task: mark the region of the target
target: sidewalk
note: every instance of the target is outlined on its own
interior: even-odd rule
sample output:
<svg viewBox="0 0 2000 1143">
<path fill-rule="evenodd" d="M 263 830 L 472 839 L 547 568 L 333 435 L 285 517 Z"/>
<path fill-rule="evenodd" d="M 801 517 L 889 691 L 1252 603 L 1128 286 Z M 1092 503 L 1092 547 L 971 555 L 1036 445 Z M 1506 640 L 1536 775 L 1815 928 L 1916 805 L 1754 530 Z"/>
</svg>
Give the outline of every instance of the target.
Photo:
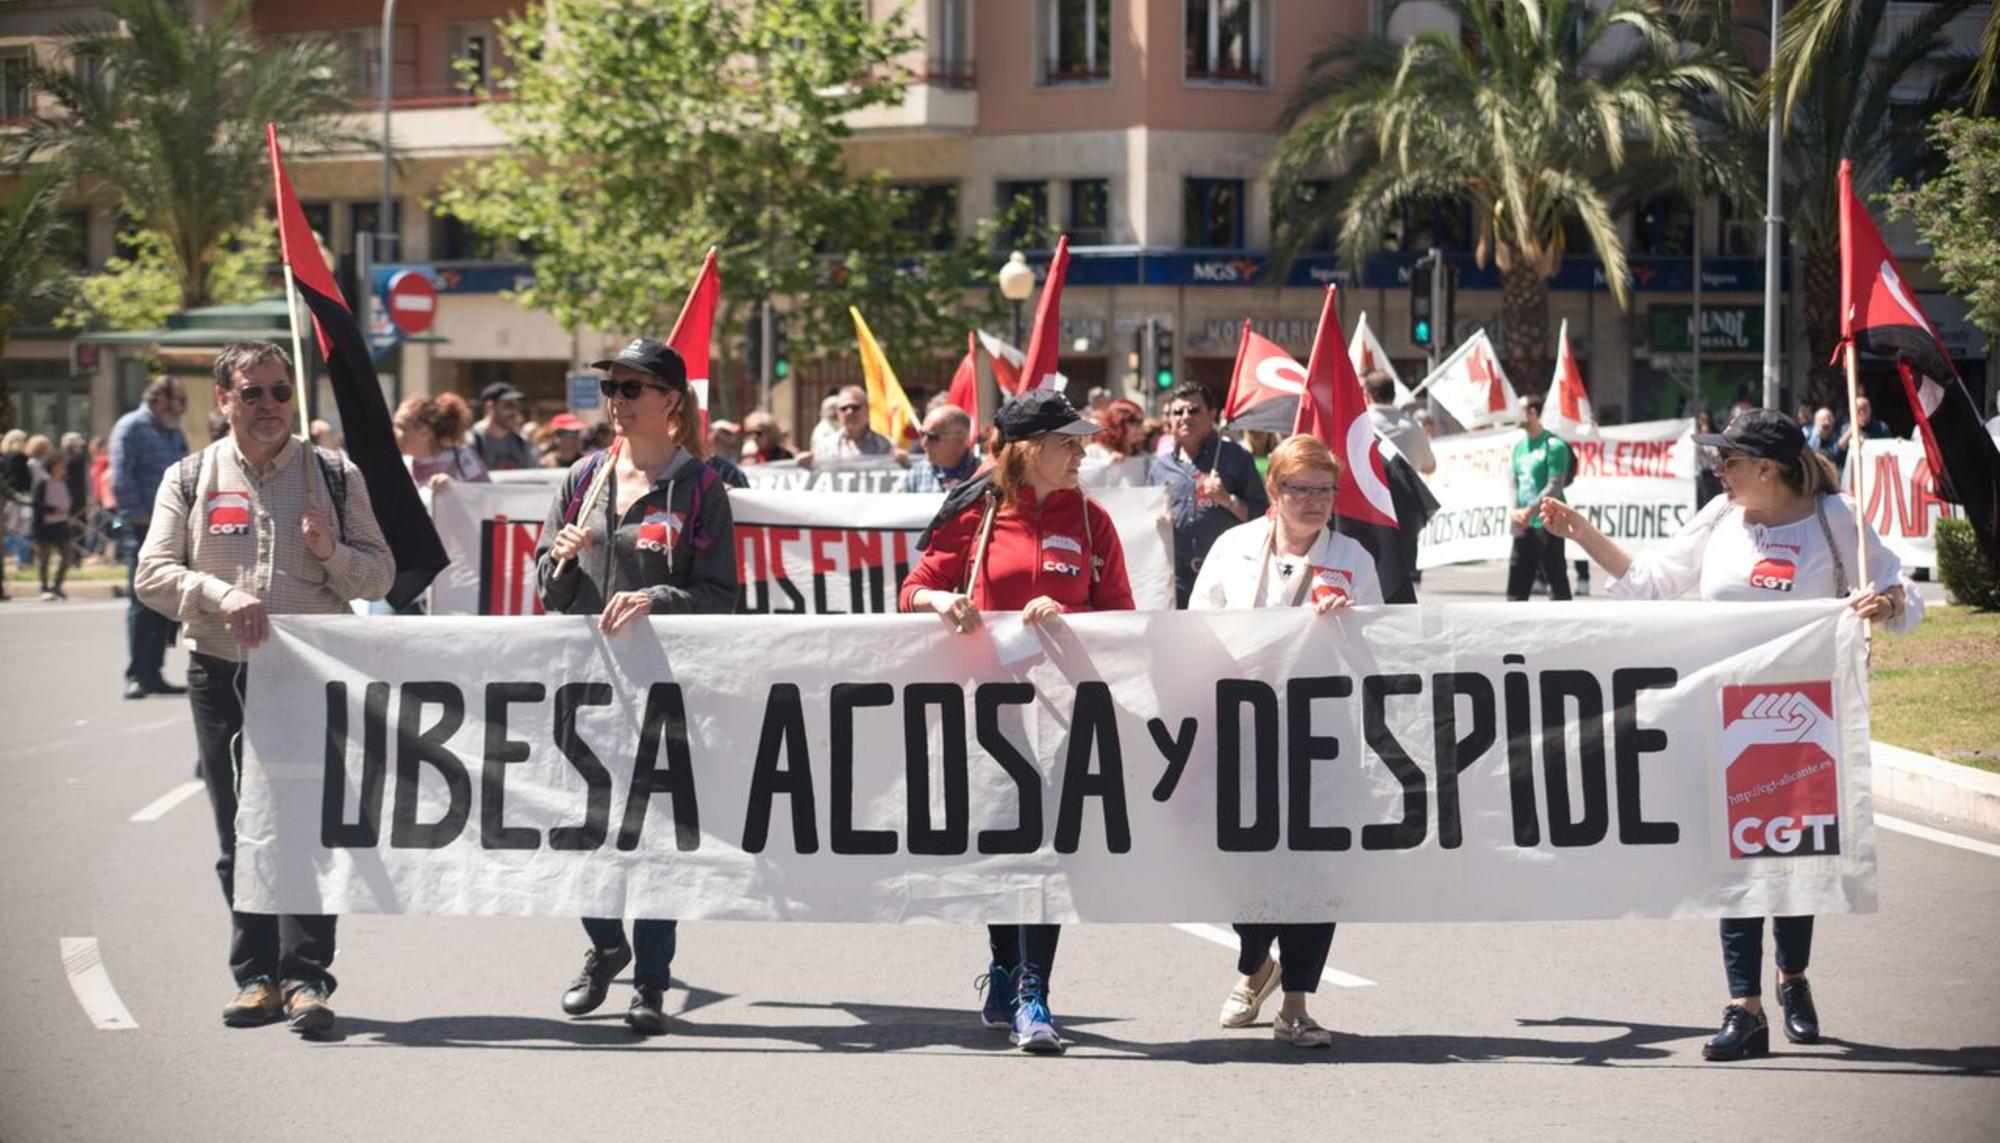
<svg viewBox="0 0 2000 1143">
<path fill-rule="evenodd" d="M 1878 741 L 1871 743 L 1872 787 L 1878 810 L 1885 805 L 1911 807 L 1947 821 L 1990 832 L 2000 832 L 2000 774 L 1956 764 Z"/>
</svg>

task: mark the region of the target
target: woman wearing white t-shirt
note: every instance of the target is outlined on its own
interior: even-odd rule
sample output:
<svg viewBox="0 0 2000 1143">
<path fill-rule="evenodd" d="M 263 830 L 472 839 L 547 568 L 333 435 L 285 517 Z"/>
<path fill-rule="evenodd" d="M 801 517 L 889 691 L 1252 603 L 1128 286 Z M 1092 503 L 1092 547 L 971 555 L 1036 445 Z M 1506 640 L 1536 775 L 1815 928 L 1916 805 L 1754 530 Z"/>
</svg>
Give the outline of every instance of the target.
<svg viewBox="0 0 2000 1143">
<path fill-rule="evenodd" d="M 1632 556 L 1571 507 L 1548 498 L 1540 504 L 1541 516 L 1550 534 L 1577 542 L 1613 579 L 1608 591 L 1617 599 L 1673 599 L 1696 587 L 1707 601 L 1769 602 L 1808 598 L 1849 598 L 1855 614 L 1899 632 L 1913 628 L 1922 611 L 1903 588 L 1899 561 L 1870 529 L 1866 531 L 1868 583 L 1859 584 L 1858 537 L 1853 503 L 1838 493 L 1838 475 L 1825 457 L 1807 447 L 1794 421 L 1777 412 L 1755 408 L 1738 415 L 1723 433 L 1693 436 L 1726 493 L 1708 502 L 1690 523 L 1665 544 Z M 1760 1000 L 1764 919 L 1725 918 L 1720 923 L 1725 969 L 1732 997 L 1720 1029 L 1702 1051 L 1709 1060 L 1732 1060 L 1768 1052 L 1768 1025 Z M 1773 926 L 1785 1036 L 1794 1043 L 1814 1043 L 1820 1039 L 1819 1022 L 1805 973 L 1810 957 L 1813 917 L 1776 917 Z"/>
<path fill-rule="evenodd" d="M 1330 528 L 1339 468 L 1333 453 L 1312 436 L 1296 435 L 1271 452 L 1265 481 L 1273 510 L 1221 534 L 1203 560 L 1188 603 L 1190 610 L 1309 606 L 1320 616 L 1352 605 L 1384 602 L 1372 559 L 1362 545 Z M 1256 1022 L 1263 1003 L 1282 985 L 1284 994 L 1273 1028 L 1274 1038 L 1300 1048 L 1330 1047 L 1331 1035 L 1307 1014 L 1307 997 L 1316 990 L 1334 936 L 1333 922 L 1292 924 L 1238 924 L 1240 978 L 1227 997 L 1220 1016 L 1223 1027 L 1246 1027 Z M 1276 940 L 1281 957 L 1272 960 L 1269 949 Z"/>
</svg>

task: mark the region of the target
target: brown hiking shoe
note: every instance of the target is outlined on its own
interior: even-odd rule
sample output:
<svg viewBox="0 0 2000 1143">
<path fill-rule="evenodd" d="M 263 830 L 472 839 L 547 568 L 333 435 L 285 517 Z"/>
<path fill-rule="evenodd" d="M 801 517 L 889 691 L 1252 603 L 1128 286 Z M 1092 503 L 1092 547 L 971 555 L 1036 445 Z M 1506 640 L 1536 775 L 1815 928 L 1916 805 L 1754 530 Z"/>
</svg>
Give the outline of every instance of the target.
<svg viewBox="0 0 2000 1143">
<path fill-rule="evenodd" d="M 321 1034 L 331 1031 L 335 1022 L 335 1014 L 326 1001 L 328 994 L 324 985 L 317 982 L 293 981 L 285 984 L 284 1013 L 291 1031 L 303 1035 Z"/>
<path fill-rule="evenodd" d="M 258 976 L 243 983 L 237 994 L 223 1010 L 223 1022 L 229 1027 L 252 1027 L 270 1023 L 280 1018 L 284 1005 L 279 992 L 268 977 Z"/>
</svg>

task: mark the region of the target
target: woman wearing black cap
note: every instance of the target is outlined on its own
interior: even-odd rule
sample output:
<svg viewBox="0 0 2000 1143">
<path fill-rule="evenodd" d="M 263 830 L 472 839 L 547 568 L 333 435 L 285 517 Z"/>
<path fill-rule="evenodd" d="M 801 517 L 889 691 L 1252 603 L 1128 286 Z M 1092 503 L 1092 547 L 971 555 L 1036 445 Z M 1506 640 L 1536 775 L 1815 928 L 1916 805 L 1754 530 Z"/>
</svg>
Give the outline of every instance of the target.
<svg viewBox="0 0 2000 1143">
<path fill-rule="evenodd" d="M 609 374 L 599 382 L 622 445 L 573 467 L 553 502 L 537 548 L 538 589 L 545 611 L 598 616 L 599 630 L 611 637 L 649 614 L 727 614 L 734 611 L 738 585 L 732 517 L 726 488 L 700 457 L 704 444 L 698 408 L 688 389 L 685 366 L 673 348 L 641 338 L 630 343 L 617 357 L 592 363 Z M 562 1008 L 576 1016 L 601 1006 L 616 974 L 634 960 L 635 993 L 624 1019 L 643 1036 L 666 1032 L 663 1001 L 676 941 L 675 920 L 637 919 L 629 945 L 621 921 L 614 918 L 587 918 L 582 923 L 592 942 L 581 972 L 562 997 Z M 601 467 L 610 464 L 601 495 L 594 503 L 588 493 Z"/>
<path fill-rule="evenodd" d="M 990 468 L 953 490 L 919 544 L 925 554 L 900 587 L 901 611 L 932 611 L 954 631 L 967 635 L 981 627 L 981 611 L 1020 611 L 1026 623 L 1046 623 L 1065 613 L 1134 608 L 1120 543 L 1108 513 L 1082 495 L 1077 482 L 1086 442 L 1100 427 L 1081 418 L 1065 396 L 1052 390 L 1033 390 L 1010 399 L 995 416 L 998 448 Z M 1059 1055 L 1065 1048 L 1047 1005 L 1047 989 L 1061 928 L 1054 924 L 989 925 L 990 965 L 978 984 L 986 992 L 981 1018 L 988 1027 L 1011 1028 L 1011 1042 L 1030 1053 Z"/>
<path fill-rule="evenodd" d="M 1705 601 L 1764 602 L 1817 598 L 1849 598 L 1855 614 L 1899 632 L 1912 630 L 1921 614 L 1921 602 L 1900 583 L 1900 561 L 1869 528 L 1866 532 L 1869 582 L 1858 584 L 1856 513 L 1852 501 L 1838 492 L 1838 475 L 1825 457 L 1805 448 L 1803 436 L 1790 418 L 1771 410 L 1753 409 L 1738 415 L 1721 434 L 1696 434 L 1707 467 L 1721 480 L 1723 492 L 1667 543 L 1633 556 L 1564 503 L 1546 498 L 1539 508 L 1550 534 L 1577 542 L 1613 579 L 1608 591 L 1615 599 L 1673 599 L 1696 587 Z M 1768 1024 L 1760 1001 L 1764 918 L 1731 918 L 1720 921 L 1724 965 L 1731 995 L 1719 1032 L 1702 1050 L 1708 1060 L 1731 1060 L 1768 1053 Z M 1806 973 L 1811 949 L 1813 917 L 1776 917 L 1773 927 L 1785 1037 L 1795 1043 L 1815 1043 L 1821 1036 Z"/>
</svg>

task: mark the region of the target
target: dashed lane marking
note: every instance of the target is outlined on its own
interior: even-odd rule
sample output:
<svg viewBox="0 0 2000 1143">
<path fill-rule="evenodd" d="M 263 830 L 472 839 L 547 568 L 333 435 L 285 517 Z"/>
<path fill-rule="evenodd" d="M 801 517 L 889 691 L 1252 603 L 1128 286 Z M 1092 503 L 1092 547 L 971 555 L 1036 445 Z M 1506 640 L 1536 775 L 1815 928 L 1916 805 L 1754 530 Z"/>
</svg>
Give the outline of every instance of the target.
<svg viewBox="0 0 2000 1143">
<path fill-rule="evenodd" d="M 156 821 L 181 803 L 204 789 L 204 783 L 197 780 L 191 780 L 174 788 L 160 797 L 149 803 L 131 816 L 129 822 L 140 823 Z"/>
<path fill-rule="evenodd" d="M 69 984 L 85 1014 L 99 1031 L 132 1030 L 138 1027 L 113 986 L 102 960 L 97 939 L 93 937 L 60 938 L 61 955 Z"/>
</svg>

